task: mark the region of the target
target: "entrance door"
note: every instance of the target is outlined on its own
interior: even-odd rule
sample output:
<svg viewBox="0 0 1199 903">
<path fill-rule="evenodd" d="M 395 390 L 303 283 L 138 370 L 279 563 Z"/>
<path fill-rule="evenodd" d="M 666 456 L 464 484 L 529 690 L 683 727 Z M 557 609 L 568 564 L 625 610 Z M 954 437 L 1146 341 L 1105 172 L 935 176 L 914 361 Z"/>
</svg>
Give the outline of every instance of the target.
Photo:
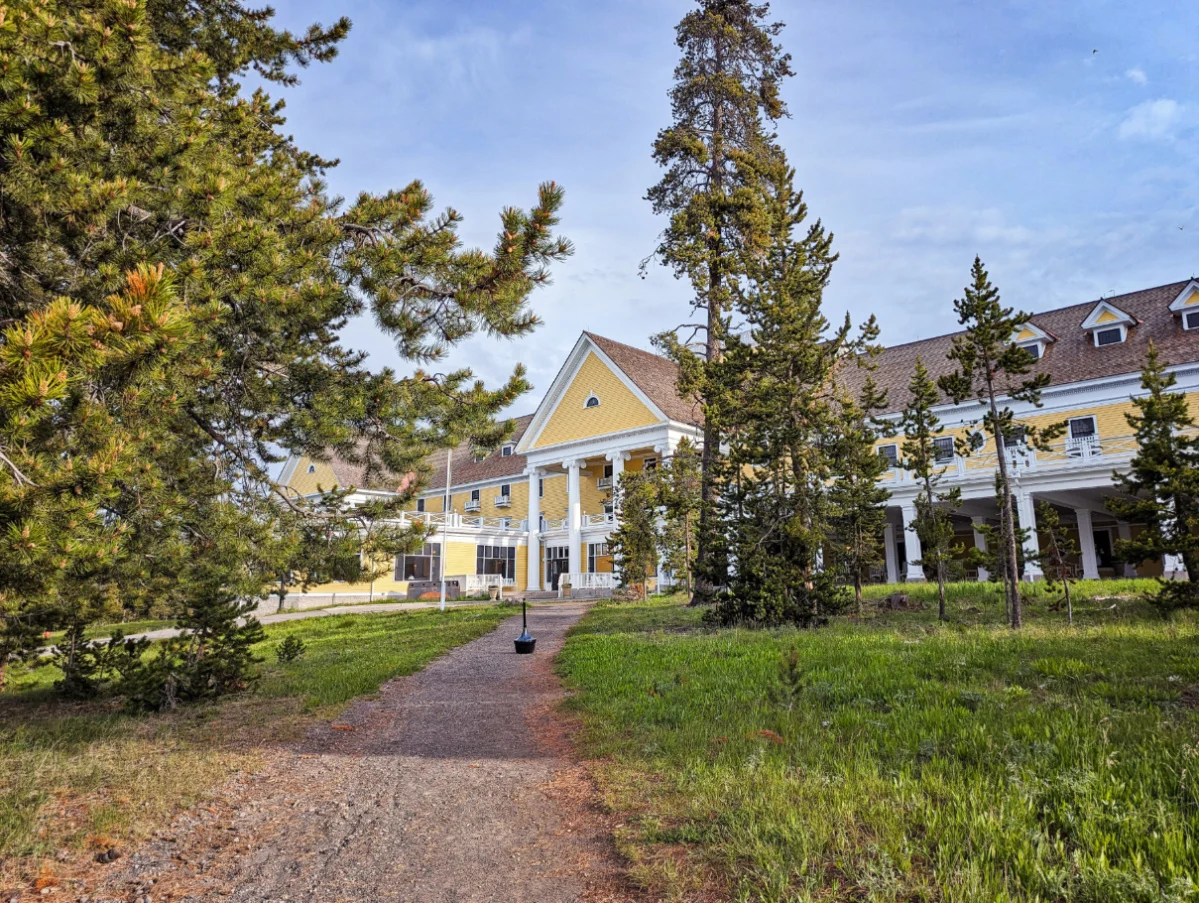
<svg viewBox="0 0 1199 903">
<path fill-rule="evenodd" d="M 546 566 L 545 585 L 556 592 L 559 587 L 559 579 L 562 574 L 568 573 L 569 567 L 569 546 L 546 547 Z"/>
</svg>

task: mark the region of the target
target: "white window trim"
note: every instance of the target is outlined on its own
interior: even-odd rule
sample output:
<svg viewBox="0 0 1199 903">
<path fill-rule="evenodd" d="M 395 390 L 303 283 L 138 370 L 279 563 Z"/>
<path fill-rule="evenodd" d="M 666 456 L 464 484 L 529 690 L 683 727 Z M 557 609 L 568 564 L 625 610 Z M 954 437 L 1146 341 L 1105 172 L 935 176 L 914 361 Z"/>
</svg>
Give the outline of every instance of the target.
<svg viewBox="0 0 1199 903">
<path fill-rule="evenodd" d="M 890 469 L 896 469 L 899 465 L 899 448 L 897 443 L 888 443 L 877 446 L 877 454 L 887 460 L 890 465 Z M 888 448 L 893 449 L 895 453 L 894 458 L 884 454 L 884 450 Z"/>
<path fill-rule="evenodd" d="M 1182 310 L 1182 326 L 1185 331 L 1199 330 L 1199 308 L 1192 310 Z M 1189 325 L 1188 319 L 1195 316 L 1196 320 L 1194 325 Z"/>
<path fill-rule="evenodd" d="M 500 484 L 500 495 L 502 496 L 511 497 L 511 484 Z"/>
<path fill-rule="evenodd" d="M 596 393 L 592 392 L 585 398 L 583 405 L 584 409 L 599 407 L 601 405 L 601 401 L 599 397 Z M 594 400 L 594 404 L 590 403 Z"/>
<path fill-rule="evenodd" d="M 1080 415 L 1080 416 L 1068 418 L 1067 425 L 1068 437 L 1071 439 L 1092 439 L 1098 437 L 1098 428 L 1097 417 L 1094 415 Z M 1073 423 L 1082 421 L 1087 420 L 1092 421 L 1093 429 L 1092 433 L 1086 436 L 1076 437 L 1073 433 Z"/>
<path fill-rule="evenodd" d="M 502 448 L 501 456 L 504 457 L 512 456 L 514 452 L 514 446 L 510 444 L 505 444 Z"/>
<path fill-rule="evenodd" d="M 1039 361 L 1044 355 L 1046 343 L 1039 339 L 1037 340 L 1031 340 L 1018 343 L 1018 346 L 1034 354 Z"/>
<path fill-rule="evenodd" d="M 934 463 L 939 464 L 943 464 L 952 462 L 956 456 L 956 445 L 951 436 L 934 437 L 933 443 L 934 451 Z M 938 442 L 944 442 L 947 441 L 950 443 L 950 449 L 948 457 L 941 457 L 938 453 L 939 449 Z"/>
<path fill-rule="evenodd" d="M 1122 323 L 1110 323 L 1092 329 L 1092 338 L 1095 347 L 1107 347 L 1107 345 L 1100 345 L 1099 340 L 1099 334 L 1113 330 L 1118 330 L 1120 335 L 1119 342 L 1106 343 L 1109 344 L 1121 344 L 1126 341 L 1128 333 L 1127 326 Z"/>
</svg>

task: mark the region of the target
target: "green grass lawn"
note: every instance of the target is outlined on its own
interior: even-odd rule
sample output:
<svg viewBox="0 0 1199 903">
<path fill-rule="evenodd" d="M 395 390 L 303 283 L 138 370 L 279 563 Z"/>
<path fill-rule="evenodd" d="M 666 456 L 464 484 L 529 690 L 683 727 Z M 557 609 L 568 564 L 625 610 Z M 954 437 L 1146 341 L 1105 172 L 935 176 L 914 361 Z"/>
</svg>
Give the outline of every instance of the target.
<svg viewBox="0 0 1199 903">
<path fill-rule="evenodd" d="M 115 698 L 79 705 L 55 700 L 49 687 L 58 676 L 53 667 L 17 671 L 0 699 L 0 885 L 29 873 L 39 859 L 63 849 L 76 852 L 142 837 L 181 808 L 194 804 L 231 773 L 259 768 L 275 746 L 297 738 L 319 719 L 332 717 L 350 699 L 374 692 L 386 679 L 415 672 L 447 650 L 491 631 L 513 609 L 493 606 L 452 610 L 330 616 L 270 625 L 259 651 L 265 659 L 262 681 L 248 694 L 159 716 L 137 717 L 125 714 Z M 308 647 L 304 657 L 290 665 L 277 664 L 273 648 L 289 633 L 300 637 Z"/>
<path fill-rule="evenodd" d="M 568 704 L 581 720 L 583 749 L 597 760 L 601 791 L 622 822 L 618 839 L 641 881 L 667 896 L 746 900 L 1160 901 L 1199 900 L 1199 627 L 1192 616 L 1165 622 L 1134 597 L 1145 583 L 1081 586 L 1077 628 L 1070 630 L 1042 587 L 1031 592 L 1027 626 L 1017 634 L 1003 626 L 1002 599 L 992 587 L 954 586 L 949 626 L 938 626 L 930 588 L 910 588 L 930 609 L 837 620 L 819 632 L 714 630 L 702 627 L 702 612 L 671 601 L 597 607 L 572 633 L 558 666 L 576 693 Z M 796 679 L 784 682 L 779 662 L 791 648 L 797 651 Z"/>
</svg>

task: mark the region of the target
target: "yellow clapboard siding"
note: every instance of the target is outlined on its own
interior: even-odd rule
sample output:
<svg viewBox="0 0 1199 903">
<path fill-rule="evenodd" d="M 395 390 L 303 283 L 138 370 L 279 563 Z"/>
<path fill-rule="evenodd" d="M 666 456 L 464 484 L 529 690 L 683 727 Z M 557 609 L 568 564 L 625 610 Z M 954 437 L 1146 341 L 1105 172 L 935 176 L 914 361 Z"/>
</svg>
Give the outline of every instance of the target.
<svg viewBox="0 0 1199 903">
<path fill-rule="evenodd" d="M 331 464 L 327 462 L 315 461 L 307 456 L 302 456 L 288 483 L 288 487 L 303 495 L 310 495 L 322 490 L 332 490 L 337 483 Z M 309 472 L 311 466 L 313 471 Z"/>
<path fill-rule="evenodd" d="M 537 448 L 653 425 L 662 421 L 623 383 L 622 379 L 593 353 L 589 353 L 572 380 L 533 446 Z M 600 399 L 600 405 L 590 408 L 585 407 L 585 401 L 593 393 Z"/>
<path fill-rule="evenodd" d="M 1120 318 L 1109 310 L 1104 310 L 1095 321 L 1097 324 L 1101 324 L 1118 321 Z"/>
</svg>

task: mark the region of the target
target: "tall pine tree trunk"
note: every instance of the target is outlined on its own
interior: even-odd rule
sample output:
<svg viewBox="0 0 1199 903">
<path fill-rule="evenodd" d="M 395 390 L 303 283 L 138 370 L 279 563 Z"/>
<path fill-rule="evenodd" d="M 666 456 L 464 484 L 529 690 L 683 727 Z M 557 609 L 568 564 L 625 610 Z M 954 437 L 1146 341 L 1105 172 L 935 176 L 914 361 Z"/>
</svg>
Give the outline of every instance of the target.
<svg viewBox="0 0 1199 903">
<path fill-rule="evenodd" d="M 943 622 L 947 619 L 946 610 L 945 569 L 945 564 L 939 551 L 937 554 L 937 559 L 938 603 L 938 619 Z"/>
<path fill-rule="evenodd" d="M 1006 455 L 1006 443 L 999 424 L 996 396 L 992 380 L 988 377 L 988 387 L 992 422 L 995 426 L 995 440 L 1000 480 L 1001 512 L 1001 542 L 1006 550 L 1005 573 L 1005 596 L 1010 624 L 1013 629 L 1022 627 L 1022 616 L 1019 592 L 1019 572 L 1015 530 L 1015 521 Z"/>
</svg>

